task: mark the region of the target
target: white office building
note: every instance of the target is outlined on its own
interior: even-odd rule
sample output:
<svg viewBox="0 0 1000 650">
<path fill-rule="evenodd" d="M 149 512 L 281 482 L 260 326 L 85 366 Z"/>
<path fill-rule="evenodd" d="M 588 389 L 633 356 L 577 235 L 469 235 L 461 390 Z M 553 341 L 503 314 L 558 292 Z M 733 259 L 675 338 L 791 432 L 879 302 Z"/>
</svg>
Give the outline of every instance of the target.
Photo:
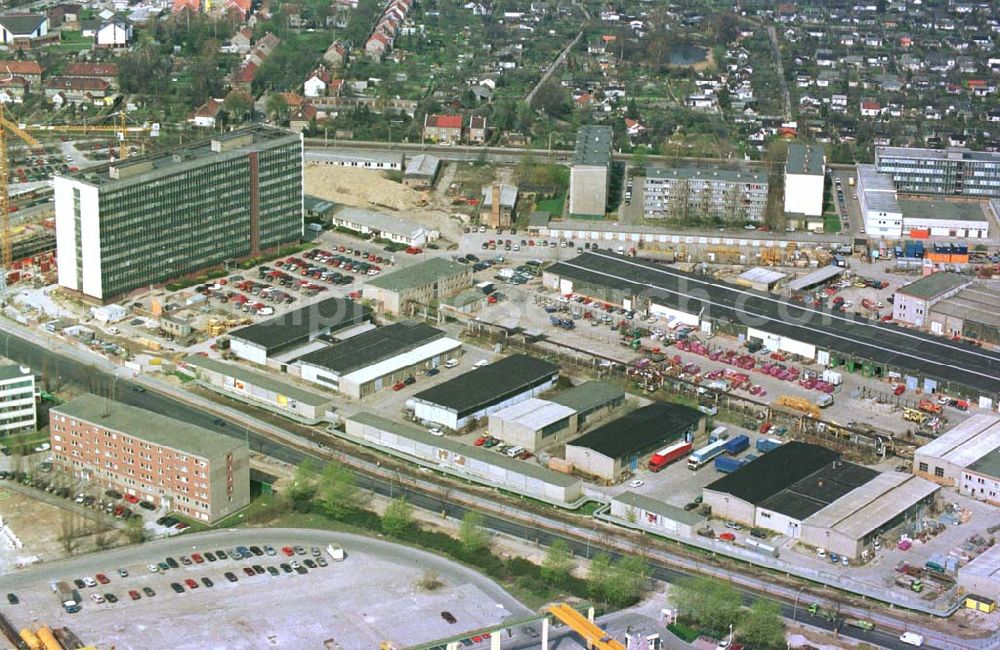
<svg viewBox="0 0 1000 650">
<path fill-rule="evenodd" d="M 37 431 L 37 400 L 35 378 L 31 370 L 26 367 L 13 364 L 0 367 L 0 435 L 7 435 L 20 433 L 33 432 Z"/>
</svg>

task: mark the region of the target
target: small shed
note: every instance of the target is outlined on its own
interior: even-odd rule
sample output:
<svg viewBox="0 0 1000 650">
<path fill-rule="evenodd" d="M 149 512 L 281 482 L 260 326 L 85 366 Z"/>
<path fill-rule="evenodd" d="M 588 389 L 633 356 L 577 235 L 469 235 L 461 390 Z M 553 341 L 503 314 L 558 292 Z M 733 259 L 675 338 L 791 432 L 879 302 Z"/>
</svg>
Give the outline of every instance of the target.
<svg viewBox="0 0 1000 650">
<path fill-rule="evenodd" d="M 440 159 L 435 156 L 428 154 L 420 154 L 410 159 L 406 162 L 405 170 L 402 183 L 406 186 L 415 189 L 428 189 L 432 188 L 437 178 L 440 167 Z"/>
<path fill-rule="evenodd" d="M 739 275 L 735 283 L 763 292 L 770 292 L 783 280 L 788 276 L 778 271 L 762 267 L 755 267 Z"/>
</svg>

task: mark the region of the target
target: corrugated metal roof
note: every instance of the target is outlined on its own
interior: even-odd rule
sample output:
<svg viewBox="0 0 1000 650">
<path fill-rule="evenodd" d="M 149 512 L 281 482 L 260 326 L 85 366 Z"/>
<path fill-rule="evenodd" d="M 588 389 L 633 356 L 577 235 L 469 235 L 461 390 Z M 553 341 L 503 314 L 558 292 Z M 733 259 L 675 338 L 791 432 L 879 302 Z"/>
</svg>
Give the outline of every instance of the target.
<svg viewBox="0 0 1000 650">
<path fill-rule="evenodd" d="M 313 406 L 319 406 L 332 402 L 332 397 L 309 391 L 291 384 L 288 379 L 283 378 L 279 380 L 269 375 L 244 368 L 240 366 L 197 355 L 189 355 L 182 360 L 186 364 L 231 377 L 287 397 L 299 402 Z"/>
<path fill-rule="evenodd" d="M 853 539 L 861 539 L 867 534 L 881 526 L 940 488 L 937 484 L 911 475 L 906 481 L 890 489 L 840 522 L 836 527 L 839 532 Z"/>
<path fill-rule="evenodd" d="M 749 283 L 772 285 L 787 277 L 785 273 L 762 267 L 755 267 L 739 275 L 738 280 Z"/>
<path fill-rule="evenodd" d="M 991 451 L 1000 447 L 1000 417 L 987 414 L 977 414 L 952 429 L 926 445 L 916 450 L 918 455 L 936 458 L 959 467 L 965 467 L 986 455 Z"/>
<path fill-rule="evenodd" d="M 627 491 L 613 498 L 614 501 L 658 515 L 667 519 L 679 522 L 691 526 L 695 526 L 705 519 L 693 511 L 686 511 L 680 508 L 631 491 Z"/>
<path fill-rule="evenodd" d="M 960 575 L 971 575 L 1000 580 L 1000 544 L 996 544 L 964 566 L 958 570 Z"/>
<path fill-rule="evenodd" d="M 529 399 L 496 412 L 490 417 L 495 417 L 511 422 L 515 422 L 532 430 L 536 431 L 556 422 L 566 419 L 575 414 L 574 409 L 552 402 L 536 398 Z"/>
<path fill-rule="evenodd" d="M 830 280 L 838 276 L 844 272 L 844 268 L 834 265 L 831 265 L 821 268 L 806 275 L 795 279 L 789 282 L 787 286 L 791 291 L 801 291 Z"/>
</svg>

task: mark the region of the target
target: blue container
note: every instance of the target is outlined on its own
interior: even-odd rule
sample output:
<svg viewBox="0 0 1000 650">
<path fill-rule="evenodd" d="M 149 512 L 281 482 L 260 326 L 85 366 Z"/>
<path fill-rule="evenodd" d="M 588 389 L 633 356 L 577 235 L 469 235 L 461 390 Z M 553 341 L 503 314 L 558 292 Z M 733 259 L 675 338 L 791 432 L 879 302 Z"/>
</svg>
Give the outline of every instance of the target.
<svg viewBox="0 0 1000 650">
<path fill-rule="evenodd" d="M 736 471 L 741 468 L 744 463 L 740 460 L 724 456 L 719 456 L 714 461 L 714 466 L 717 471 L 723 473 L 731 473 Z"/>
<path fill-rule="evenodd" d="M 749 448 L 750 444 L 750 440 L 748 436 L 742 433 L 741 435 L 733 437 L 732 439 L 728 440 L 724 446 L 725 451 L 729 454 L 734 455 L 739 453 Z"/>
</svg>

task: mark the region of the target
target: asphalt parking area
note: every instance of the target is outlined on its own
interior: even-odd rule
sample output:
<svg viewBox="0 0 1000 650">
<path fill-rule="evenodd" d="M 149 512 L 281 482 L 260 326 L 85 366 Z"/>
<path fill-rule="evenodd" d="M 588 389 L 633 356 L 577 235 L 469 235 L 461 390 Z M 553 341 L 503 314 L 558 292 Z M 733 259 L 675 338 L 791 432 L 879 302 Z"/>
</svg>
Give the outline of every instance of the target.
<svg viewBox="0 0 1000 650">
<path fill-rule="evenodd" d="M 85 642 L 103 647 L 144 649 L 154 647 L 191 648 L 376 648 L 384 640 L 407 644 L 429 641 L 499 623 L 506 617 L 523 615 L 527 611 L 493 583 L 467 569 L 421 551 L 366 538 L 337 535 L 348 553 L 344 561 L 334 563 L 324 549 L 334 536 L 323 531 L 256 531 L 247 529 L 194 535 L 77 558 L 0 578 L 0 593 L 17 593 L 20 603 L 4 607 L 3 613 L 15 629 L 66 626 Z M 51 587 L 53 580 L 95 579 L 100 571 L 110 583 L 78 589 L 83 605 L 79 613 L 66 614 Z M 253 555 L 249 558 L 207 561 L 204 553 L 250 544 L 275 546 L 276 555 Z M 314 561 L 313 547 L 320 549 L 328 566 L 289 572 L 280 568 L 281 563 Z M 437 573 L 443 585 L 432 591 L 422 590 L 417 583 L 428 569 Z M 173 557 L 178 567 L 151 573 L 146 564 L 163 561 Z M 285 545 L 302 546 L 305 553 L 287 557 L 280 550 Z M 450 624 L 440 612 L 449 612 L 456 622 Z M 201 553 L 202 563 L 193 562 L 192 553 Z M 119 577 L 118 567 L 127 569 L 128 577 Z M 103 603 L 94 602 L 93 594 L 102 594 Z M 225 572 L 231 572 L 237 580 L 226 579 Z M 110 592 L 118 602 L 106 601 Z M 192 561 L 184 565 L 182 555 Z M 128 592 L 137 591 L 136 600 Z"/>
</svg>

